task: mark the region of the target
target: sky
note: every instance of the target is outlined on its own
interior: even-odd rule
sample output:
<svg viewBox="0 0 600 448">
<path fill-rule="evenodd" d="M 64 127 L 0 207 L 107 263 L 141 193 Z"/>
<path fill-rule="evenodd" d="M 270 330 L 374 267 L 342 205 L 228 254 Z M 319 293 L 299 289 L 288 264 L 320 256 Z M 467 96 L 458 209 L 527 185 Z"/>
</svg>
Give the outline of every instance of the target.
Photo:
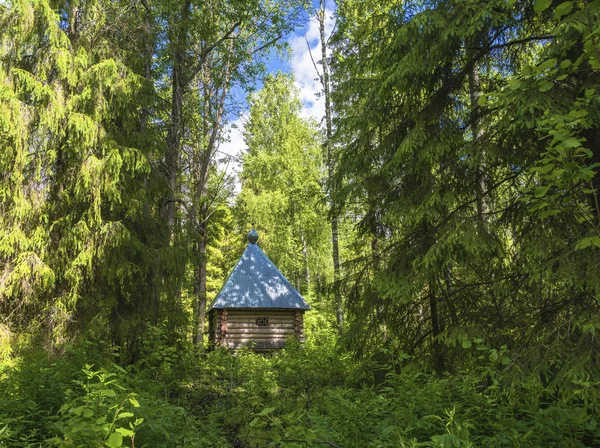
<svg viewBox="0 0 600 448">
<path fill-rule="evenodd" d="M 315 18 L 310 18 L 302 29 L 298 30 L 286 38 L 291 50 L 291 56 L 289 60 L 282 60 L 280 56 L 273 54 L 267 65 L 268 72 L 276 72 L 280 70 L 285 73 L 293 73 L 295 84 L 299 91 L 302 107 L 301 115 L 306 118 L 312 117 L 320 124 L 325 113 L 324 99 L 315 97 L 322 90 L 307 45 L 308 41 L 315 63 L 321 59 L 321 53 L 318 23 Z M 246 147 L 243 137 L 244 122 L 248 112 L 247 108 L 227 126 L 226 131 L 229 140 L 221 143 L 219 149 L 221 156 L 229 155 L 237 158 Z M 330 35 L 333 29 L 333 10 L 326 9 L 326 39 Z M 229 163 L 226 168 L 228 172 L 239 173 L 241 169 L 240 163 Z M 236 182 L 236 193 L 239 192 L 239 182 Z M 321 65 L 317 63 L 317 67 L 321 71 Z"/>
</svg>

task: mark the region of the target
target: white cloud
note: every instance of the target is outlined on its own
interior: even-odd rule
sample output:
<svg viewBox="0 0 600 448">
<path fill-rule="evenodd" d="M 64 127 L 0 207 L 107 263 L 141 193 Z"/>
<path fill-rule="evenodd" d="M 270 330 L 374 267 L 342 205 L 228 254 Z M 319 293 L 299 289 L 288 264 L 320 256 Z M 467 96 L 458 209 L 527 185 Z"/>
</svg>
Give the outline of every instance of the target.
<svg viewBox="0 0 600 448">
<path fill-rule="evenodd" d="M 311 53 L 319 71 L 322 73 L 321 56 L 321 45 L 319 33 L 319 24 L 316 18 L 312 17 L 304 34 L 294 36 L 288 40 L 292 51 L 292 55 L 290 63 L 295 79 L 295 84 L 299 88 L 300 96 L 303 105 L 302 112 L 302 116 L 307 117 L 313 117 L 320 123 L 325 113 L 324 98 L 317 98 L 317 94 L 321 92 L 322 88 L 311 57 Z M 326 8 L 325 15 L 325 35 L 327 40 L 334 28 L 333 11 Z M 308 44 L 311 48 L 309 53 Z"/>
<path fill-rule="evenodd" d="M 243 137 L 244 121 L 246 115 L 243 115 L 227 125 L 224 130 L 225 140 L 221 142 L 218 149 L 217 158 L 219 161 L 219 166 L 223 169 L 230 175 L 236 176 L 235 189 L 236 195 L 242 189 L 238 178 L 237 177 L 241 169 L 241 154 L 247 147 Z"/>
</svg>

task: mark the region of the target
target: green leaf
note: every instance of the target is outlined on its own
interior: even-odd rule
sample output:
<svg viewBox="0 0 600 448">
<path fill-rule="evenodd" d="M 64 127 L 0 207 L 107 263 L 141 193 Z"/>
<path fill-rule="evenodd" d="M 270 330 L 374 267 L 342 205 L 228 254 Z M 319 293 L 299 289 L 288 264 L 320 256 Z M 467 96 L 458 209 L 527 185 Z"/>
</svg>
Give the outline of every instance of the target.
<svg viewBox="0 0 600 448">
<path fill-rule="evenodd" d="M 129 397 L 129 401 L 135 408 L 139 408 L 141 406 L 135 397 Z"/>
<path fill-rule="evenodd" d="M 78 406 L 80 407 L 72 408 L 69 411 L 69 412 L 79 416 L 80 415 L 81 415 L 84 409 L 84 406 Z"/>
<path fill-rule="evenodd" d="M 118 415 L 117 419 L 121 419 L 131 417 L 132 417 L 135 415 L 131 412 L 122 412 Z"/>
<path fill-rule="evenodd" d="M 560 66 L 561 69 L 565 69 L 571 66 L 572 64 L 572 62 L 568 59 L 564 59 L 566 60 L 561 61 Z"/>
<path fill-rule="evenodd" d="M 108 397 L 115 397 L 116 395 L 115 391 L 111 389 L 105 389 L 101 391 L 101 395 Z"/>
<path fill-rule="evenodd" d="M 121 434 L 117 432 L 113 432 L 108 438 L 106 442 L 105 441 L 106 446 L 113 448 L 118 448 L 122 446 L 123 438 Z"/>
<path fill-rule="evenodd" d="M 546 164 L 548 165 L 541 166 L 537 166 L 531 169 L 531 171 L 537 172 L 541 174 L 546 174 L 552 170 L 555 166 L 554 164 Z"/>
<path fill-rule="evenodd" d="M 273 407 L 267 407 L 269 408 L 265 408 L 257 415 L 262 416 L 266 415 L 274 411 L 276 409 Z"/>
<path fill-rule="evenodd" d="M 248 425 L 248 426 L 253 427 L 257 425 L 260 421 L 258 417 L 255 417 Z"/>
<path fill-rule="evenodd" d="M 132 430 L 120 427 L 118 428 L 116 428 L 115 431 L 122 435 L 124 437 L 133 437 L 135 433 Z"/>
<path fill-rule="evenodd" d="M 546 80 L 544 80 L 539 83 L 538 91 L 544 92 L 548 91 L 552 89 L 554 85 L 555 84 L 551 82 Z"/>
<path fill-rule="evenodd" d="M 586 248 L 590 246 L 600 247 L 600 237 L 596 236 L 591 236 L 593 237 L 588 237 L 584 238 L 577 243 L 576 248 L 577 249 L 582 249 Z"/>
<path fill-rule="evenodd" d="M 85 421 L 81 421 L 74 424 L 71 429 L 71 433 L 76 433 L 88 427 L 88 425 Z"/>
<path fill-rule="evenodd" d="M 551 2 L 551 0 L 536 0 L 534 6 L 534 11 L 539 14 L 545 10 L 550 6 Z"/>
<path fill-rule="evenodd" d="M 587 116 L 589 115 L 589 111 L 585 109 L 574 109 L 570 111 L 568 115 L 571 116 L 578 118 L 582 118 Z"/>
<path fill-rule="evenodd" d="M 555 58 L 551 58 L 546 60 L 537 67 L 538 70 L 540 71 L 544 71 L 554 67 L 556 65 L 557 61 L 557 59 Z"/>
<path fill-rule="evenodd" d="M 539 186 L 535 188 L 534 193 L 535 197 L 540 198 L 546 195 L 550 187 L 548 186 Z"/>
<path fill-rule="evenodd" d="M 539 217 L 542 219 L 544 219 L 548 217 L 556 215 L 562 212 L 558 209 L 548 209 L 539 213 Z"/>
<path fill-rule="evenodd" d="M 462 341 L 462 347 L 466 349 L 470 348 L 472 346 L 472 342 L 470 340 L 466 339 Z"/>
<path fill-rule="evenodd" d="M 554 14 L 556 19 L 559 20 L 565 15 L 569 14 L 572 11 L 573 7 L 573 2 L 571 1 L 567 1 L 562 3 L 557 7 L 556 8 Z"/>
<path fill-rule="evenodd" d="M 497 350 L 492 350 L 490 353 L 489 358 L 491 362 L 496 362 L 498 359 L 498 354 Z"/>
<path fill-rule="evenodd" d="M 581 142 L 577 139 L 573 137 L 569 137 L 561 142 L 560 146 L 564 148 L 576 148 L 581 146 Z"/>
</svg>

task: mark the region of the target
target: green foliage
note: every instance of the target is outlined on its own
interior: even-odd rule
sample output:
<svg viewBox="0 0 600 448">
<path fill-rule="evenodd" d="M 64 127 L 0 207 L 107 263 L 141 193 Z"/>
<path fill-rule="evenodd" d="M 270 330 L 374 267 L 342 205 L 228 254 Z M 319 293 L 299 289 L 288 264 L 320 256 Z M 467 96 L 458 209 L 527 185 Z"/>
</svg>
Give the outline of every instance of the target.
<svg viewBox="0 0 600 448">
<path fill-rule="evenodd" d="M 54 446 L 96 446 L 100 447 L 135 446 L 158 447 L 169 445 L 178 446 L 197 446 L 196 427 L 193 419 L 186 410 L 165 400 L 162 384 L 165 377 L 154 380 L 154 369 L 164 369 L 161 364 L 156 367 L 145 365 L 148 374 L 142 374 L 132 369 L 128 371 L 108 362 L 106 353 L 96 353 L 88 343 L 84 345 L 67 348 L 62 357 L 52 360 L 42 351 L 38 350 L 25 354 L 11 363 L 2 363 L 0 373 L 0 392 L 3 397 L 0 407 L 0 444 L 13 447 Z M 132 386 L 143 388 L 139 395 L 132 392 Z M 173 387 L 173 376 L 169 376 L 169 385 Z"/>
<path fill-rule="evenodd" d="M 157 311 L 155 286 L 151 280 L 155 266 L 152 261 L 160 251 L 160 245 L 144 234 L 149 228 L 158 233 L 156 215 L 150 215 L 152 173 L 150 161 L 154 148 L 145 144 L 154 138 L 151 129 L 140 134 L 141 124 L 137 117 L 147 100 L 148 82 L 132 63 L 139 55 L 104 32 L 112 26 L 137 23 L 134 14 L 121 15 L 118 4 L 104 7 L 100 1 L 60 7 L 45 1 L 19 1 L 8 4 L 1 12 L 0 20 L 8 31 L 2 34 L 0 45 L 1 108 L 0 113 L 0 196 L 3 202 L 0 224 L 5 231 L 0 237 L 0 302 L 7 324 L 14 333 L 30 332 L 57 345 L 74 334 L 88 332 L 122 346 L 131 346 L 142 321 Z M 60 20 L 59 12 L 70 17 L 70 23 Z"/>
<path fill-rule="evenodd" d="M 118 384 L 116 374 L 103 370 L 94 371 L 90 365 L 86 365 L 83 370 L 85 381 L 75 381 L 75 386 L 83 389 L 84 395 L 75 393 L 71 390 L 66 390 L 67 402 L 58 410 L 59 418 L 55 425 L 61 435 L 47 440 L 48 445 L 61 447 L 84 446 L 108 447 L 115 448 L 130 444 L 127 440 L 134 441 L 137 427 L 143 423 L 144 418 L 135 418 L 135 409 L 141 407 L 133 392 L 124 393 L 124 388 Z"/>
<path fill-rule="evenodd" d="M 384 383 L 376 387 L 359 387 L 353 382 L 344 383 L 340 375 L 330 371 L 338 379 L 313 383 L 310 398 L 292 391 L 299 403 L 286 409 L 286 400 L 281 400 L 257 412 L 247 430 L 255 437 L 247 436 L 249 446 L 299 446 L 306 444 L 334 443 L 339 446 L 433 447 L 506 446 L 594 446 L 600 437 L 593 402 L 597 402 L 597 391 L 588 380 L 581 380 L 580 375 L 590 379 L 589 365 L 571 364 L 575 357 L 556 364 L 550 369 L 537 367 L 534 362 L 520 362 L 513 359 L 509 367 L 485 361 L 477 361 L 478 368 L 471 373 L 440 379 L 421 372 L 414 363 L 404 361 L 400 373 L 389 372 Z M 283 384 L 293 384 L 294 380 L 280 378 Z M 298 370 L 296 380 L 301 379 L 305 372 Z M 324 356 L 313 352 L 312 359 Z M 283 358 L 280 362 L 283 366 L 289 359 Z M 483 353 L 494 353 L 490 348 Z"/>
<path fill-rule="evenodd" d="M 52 362 L 40 351 L 2 371 L 1 392 L 5 398 L 0 405 L 0 442 L 13 446 L 109 446 L 121 442 L 128 447 L 134 436 L 135 446 L 227 447 L 236 445 L 248 447 L 320 445 L 326 443 L 347 447 L 377 446 L 394 447 L 542 446 L 557 447 L 595 446 L 600 442 L 597 346 L 589 327 L 571 348 L 576 328 L 544 341 L 544 349 L 515 353 L 504 347 L 494 348 L 478 337 L 457 339 L 462 358 L 469 361 L 469 368 L 459 374 L 439 378 L 422 370 L 419 361 L 408 356 L 382 358 L 376 366 L 370 361 L 360 362 L 335 346 L 335 325 L 316 312 L 306 325 L 308 345 L 290 342 L 286 350 L 266 356 L 242 350 L 234 355 L 222 349 L 206 354 L 203 358 L 174 356 L 161 331 L 155 329 L 156 337 L 149 344 L 156 357 L 126 371 L 113 365 L 102 368 L 81 367 L 87 358 L 102 357 L 85 346 L 69 350 L 67 357 Z"/>
<path fill-rule="evenodd" d="M 332 66 L 335 85 L 333 96 L 337 118 L 337 173 L 332 186 L 339 207 L 359 216 L 359 239 L 372 241 L 371 251 L 363 250 L 347 268 L 349 328 L 344 340 L 360 355 L 374 356 L 382 347 L 414 355 L 439 373 L 464 371 L 470 365 L 455 342 L 484 336 L 488 344 L 518 350 L 527 348 L 573 322 L 583 326 L 597 311 L 599 285 L 593 273 L 597 262 L 598 192 L 595 186 L 599 151 L 597 141 L 599 104 L 594 93 L 598 80 L 595 51 L 599 4 L 569 2 L 550 9 L 551 2 L 481 2 L 460 0 L 445 2 L 342 2 L 336 14 L 338 28 L 332 39 L 334 51 Z"/>
</svg>

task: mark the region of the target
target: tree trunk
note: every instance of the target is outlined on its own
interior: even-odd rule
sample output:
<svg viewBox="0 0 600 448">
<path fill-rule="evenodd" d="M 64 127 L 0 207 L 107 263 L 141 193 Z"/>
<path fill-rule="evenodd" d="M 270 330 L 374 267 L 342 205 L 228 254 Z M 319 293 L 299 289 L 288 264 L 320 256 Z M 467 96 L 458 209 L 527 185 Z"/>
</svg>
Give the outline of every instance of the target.
<svg viewBox="0 0 600 448">
<path fill-rule="evenodd" d="M 196 306 L 196 320 L 197 322 L 194 343 L 203 349 L 204 343 L 204 332 L 206 320 L 207 288 L 207 280 L 206 276 L 207 272 L 206 256 L 207 250 L 207 240 L 206 236 L 201 235 L 197 244 L 197 267 L 195 271 L 195 286 L 196 292 L 195 296 Z"/>
<path fill-rule="evenodd" d="M 469 92 L 471 111 L 471 122 L 472 140 L 474 148 L 473 155 L 475 166 L 476 197 L 477 213 L 477 219 L 479 230 L 483 232 L 488 208 L 485 198 L 485 152 L 482 145 L 479 152 L 477 153 L 477 147 L 481 144 L 481 140 L 484 134 L 480 124 L 480 112 L 479 99 L 481 94 L 481 90 L 478 64 L 474 64 L 469 74 Z"/>
<path fill-rule="evenodd" d="M 170 126 L 167 133 L 167 148 L 165 158 L 165 171 L 168 189 L 168 194 L 165 206 L 165 218 L 169 231 L 169 236 L 172 237 L 175 218 L 176 206 L 177 180 L 178 175 L 181 140 L 183 132 L 183 102 L 185 86 L 185 57 L 187 48 L 187 32 L 186 25 L 188 20 L 191 1 L 187 0 L 183 3 L 179 22 L 176 26 L 174 39 L 175 39 L 173 54 L 171 111 L 170 116 Z"/>
<path fill-rule="evenodd" d="M 203 139 L 206 143 L 203 153 L 199 154 L 199 147 L 195 151 L 193 172 L 195 193 L 193 199 L 193 210 L 201 209 L 199 214 L 195 213 L 191 220 L 198 234 L 195 280 L 195 307 L 196 321 L 194 343 L 200 347 L 204 345 L 204 331 L 206 323 L 207 287 L 207 241 L 208 227 L 207 223 L 209 212 L 207 203 L 209 173 L 214 154 L 217 148 L 218 137 L 221 130 L 229 81 L 231 74 L 229 66 L 225 67 L 223 75 L 223 85 L 220 90 L 212 88 L 208 74 L 210 69 L 207 59 L 202 72 L 202 80 L 198 87 L 201 91 L 204 99 L 203 112 Z M 213 113 L 211 106 L 215 107 L 213 120 L 211 120 Z M 217 100 L 212 103 L 211 99 Z"/>
<path fill-rule="evenodd" d="M 374 277 L 380 272 L 381 264 L 381 260 L 379 246 L 379 236 L 376 228 L 372 230 L 371 249 L 372 264 Z M 376 301 L 380 303 L 376 306 L 377 323 L 380 329 L 382 340 L 384 342 L 388 340 L 388 332 L 386 322 L 386 317 L 385 308 L 383 304 L 383 300 L 379 296 Z"/>
<path fill-rule="evenodd" d="M 144 21 L 146 28 L 146 42 L 144 56 L 144 76 L 147 83 L 152 84 L 152 62 L 156 47 L 154 37 L 153 28 L 154 26 L 151 9 L 145 0 L 142 3 L 145 9 Z M 152 262 L 148 274 L 148 282 L 150 286 L 149 290 L 150 322 L 154 325 L 158 324 L 160 309 L 158 286 L 159 282 L 158 269 L 156 264 Z M 140 141 L 144 141 L 144 134 L 146 131 L 150 115 L 150 110 L 147 104 L 141 109 L 140 125 L 139 129 L 140 135 Z M 144 199 L 143 210 L 143 215 L 146 219 L 150 219 L 150 208 L 149 197 L 147 194 Z M 148 174 L 144 179 L 144 191 L 148 192 Z"/>
<path fill-rule="evenodd" d="M 438 337 L 441 332 L 441 328 L 437 305 L 437 298 L 434 290 L 430 289 L 433 287 L 433 282 L 429 286 L 430 290 L 428 291 L 429 300 L 430 316 L 432 328 L 432 357 L 434 369 L 438 376 L 442 376 L 444 369 L 444 356 L 441 345 L 439 342 Z"/>
<path fill-rule="evenodd" d="M 76 40 L 78 33 L 78 17 L 80 10 L 80 6 L 76 3 L 72 3 L 71 10 L 69 16 L 69 25 L 67 35 L 68 33 L 69 38 L 72 43 Z"/>
<path fill-rule="evenodd" d="M 302 250 L 304 261 L 305 267 L 305 271 L 304 275 L 306 284 L 306 289 L 305 293 L 308 294 L 310 291 L 311 281 L 309 265 L 309 260 L 307 244 L 305 237 L 302 234 Z"/>
<path fill-rule="evenodd" d="M 376 233 L 374 232 L 371 242 L 371 251 L 373 270 L 374 274 L 377 274 L 380 270 L 380 264 L 379 243 L 379 239 Z"/>
<path fill-rule="evenodd" d="M 317 16 L 319 24 L 319 28 L 321 44 L 321 53 L 323 70 L 323 74 L 320 78 L 324 89 L 325 105 L 326 141 L 326 146 L 327 166 L 329 182 L 333 180 L 334 168 L 333 152 L 331 147 L 332 133 L 332 113 L 330 87 L 330 77 L 329 66 L 327 56 L 327 45 L 325 37 L 325 0 L 320 0 L 320 6 Z M 337 324 L 339 335 L 343 332 L 344 319 L 343 306 L 343 301 L 340 288 L 340 264 L 338 234 L 338 221 L 337 212 L 334 206 L 330 195 L 331 210 L 330 211 L 330 220 L 332 236 L 332 253 L 334 273 L 333 285 Z"/>
</svg>

